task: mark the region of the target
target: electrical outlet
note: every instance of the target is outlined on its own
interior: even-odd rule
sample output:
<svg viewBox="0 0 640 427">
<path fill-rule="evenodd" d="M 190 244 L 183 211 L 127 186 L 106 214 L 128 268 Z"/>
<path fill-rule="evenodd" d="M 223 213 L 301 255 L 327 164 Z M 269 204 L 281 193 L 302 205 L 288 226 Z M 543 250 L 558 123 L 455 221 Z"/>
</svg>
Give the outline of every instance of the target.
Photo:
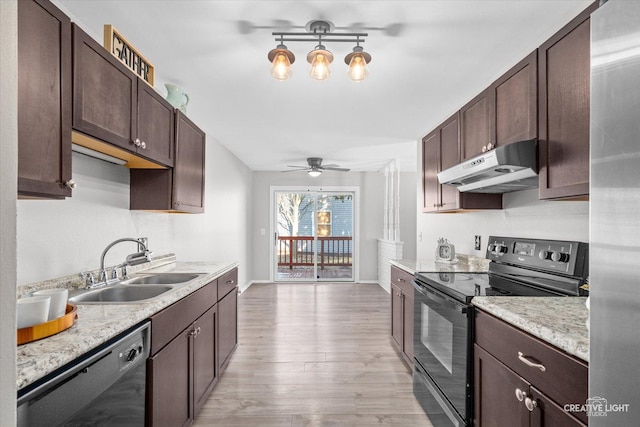
<svg viewBox="0 0 640 427">
<path fill-rule="evenodd" d="M 474 243 L 475 250 L 481 250 L 481 236 L 479 235 L 475 235 L 475 245 Z"/>
</svg>

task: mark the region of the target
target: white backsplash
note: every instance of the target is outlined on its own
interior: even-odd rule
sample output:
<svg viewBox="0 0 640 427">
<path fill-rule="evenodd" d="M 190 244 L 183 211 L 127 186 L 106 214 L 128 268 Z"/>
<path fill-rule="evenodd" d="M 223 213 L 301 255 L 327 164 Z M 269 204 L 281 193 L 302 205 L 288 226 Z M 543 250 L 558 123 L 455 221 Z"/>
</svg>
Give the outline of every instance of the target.
<svg viewBox="0 0 640 427">
<path fill-rule="evenodd" d="M 589 206 L 587 201 L 542 201 L 538 199 L 538 189 L 508 193 L 503 196 L 503 210 L 480 211 L 451 214 L 433 214 L 419 213 L 417 223 L 417 259 L 433 259 L 435 246 L 438 238 L 445 237 L 455 244 L 457 252 L 484 257 L 489 236 L 510 236 L 558 240 L 589 241 Z M 482 235 L 481 251 L 474 250 L 474 235 Z M 421 203 L 422 197 L 417 198 Z"/>
</svg>

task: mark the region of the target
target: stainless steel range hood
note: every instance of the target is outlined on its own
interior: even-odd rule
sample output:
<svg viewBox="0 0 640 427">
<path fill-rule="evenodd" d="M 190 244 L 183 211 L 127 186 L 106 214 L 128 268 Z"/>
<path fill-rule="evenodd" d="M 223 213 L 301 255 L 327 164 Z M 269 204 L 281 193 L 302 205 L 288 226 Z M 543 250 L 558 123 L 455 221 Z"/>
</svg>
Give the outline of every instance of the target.
<svg viewBox="0 0 640 427">
<path fill-rule="evenodd" d="M 538 187 L 537 160 L 537 139 L 532 139 L 513 143 L 499 147 L 438 173 L 438 179 L 441 184 L 456 186 L 460 192 L 493 193 L 502 193 Z"/>
</svg>

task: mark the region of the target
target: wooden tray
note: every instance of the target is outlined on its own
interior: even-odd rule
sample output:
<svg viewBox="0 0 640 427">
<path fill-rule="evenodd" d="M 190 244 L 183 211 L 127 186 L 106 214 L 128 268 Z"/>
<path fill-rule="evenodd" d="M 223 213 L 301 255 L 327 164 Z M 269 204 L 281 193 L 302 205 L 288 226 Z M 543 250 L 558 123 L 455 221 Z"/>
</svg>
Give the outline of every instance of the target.
<svg viewBox="0 0 640 427">
<path fill-rule="evenodd" d="M 77 307 L 73 304 L 68 303 L 66 307 L 65 315 L 47 322 L 29 327 L 22 328 L 17 330 L 17 344 L 21 345 L 54 335 L 71 327 L 77 318 Z"/>
</svg>

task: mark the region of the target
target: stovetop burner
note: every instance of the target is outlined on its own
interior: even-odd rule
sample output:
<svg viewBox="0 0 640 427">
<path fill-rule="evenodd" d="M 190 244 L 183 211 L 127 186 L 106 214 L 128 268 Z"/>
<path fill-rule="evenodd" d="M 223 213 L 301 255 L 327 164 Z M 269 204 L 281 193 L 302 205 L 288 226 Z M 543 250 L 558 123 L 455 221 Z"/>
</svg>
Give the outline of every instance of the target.
<svg viewBox="0 0 640 427">
<path fill-rule="evenodd" d="M 460 302 L 469 303 L 474 296 L 564 296 L 585 294 L 581 287 L 588 274 L 588 245 L 584 243 L 546 240 L 497 237 L 490 237 L 486 255 L 491 261 L 488 273 L 427 272 L 416 274 L 417 284 L 423 282 Z"/>
</svg>

